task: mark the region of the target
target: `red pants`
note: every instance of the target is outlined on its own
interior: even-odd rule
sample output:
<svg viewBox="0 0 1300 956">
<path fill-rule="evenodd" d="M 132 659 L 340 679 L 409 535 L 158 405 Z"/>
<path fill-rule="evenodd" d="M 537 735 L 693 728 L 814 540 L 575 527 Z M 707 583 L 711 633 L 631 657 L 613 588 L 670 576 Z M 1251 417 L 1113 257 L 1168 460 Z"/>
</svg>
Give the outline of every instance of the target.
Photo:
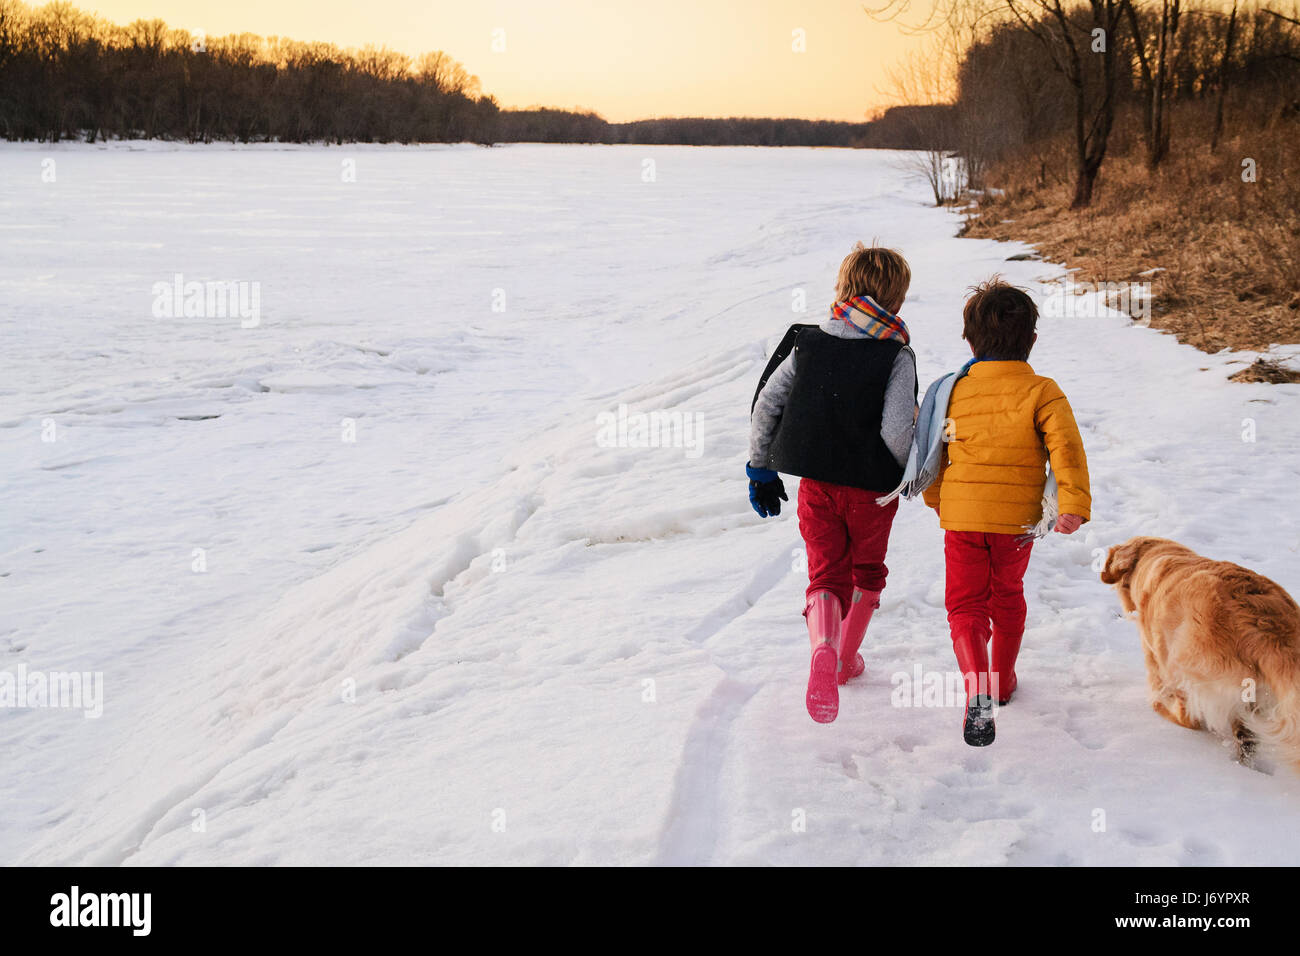
<svg viewBox="0 0 1300 956">
<path fill-rule="evenodd" d="M 844 613 L 849 607 L 854 587 L 877 592 L 884 589 L 888 569 L 884 562 L 890 531 L 898 506 L 897 498 L 884 506 L 877 505 L 875 499 L 883 493 L 802 478 L 800 483 L 797 508 L 800 531 L 805 541 L 809 578 L 808 595 L 820 590 L 830 590 L 839 597 Z"/>
<path fill-rule="evenodd" d="M 945 537 L 946 585 L 945 603 L 952 636 L 977 636 L 987 642 L 991 636 L 990 624 L 1001 636 L 1018 639 L 1023 632 L 1026 616 L 1023 581 L 1032 548 L 1031 543 L 1019 544 L 1018 535 L 947 530 Z"/>
</svg>

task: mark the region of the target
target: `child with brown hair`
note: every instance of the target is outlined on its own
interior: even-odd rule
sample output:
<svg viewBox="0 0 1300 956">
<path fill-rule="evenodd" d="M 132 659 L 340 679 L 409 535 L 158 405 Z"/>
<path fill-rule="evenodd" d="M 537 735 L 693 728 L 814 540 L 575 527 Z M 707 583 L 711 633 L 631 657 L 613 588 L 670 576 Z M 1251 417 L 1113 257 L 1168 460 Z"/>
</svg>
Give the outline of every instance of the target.
<svg viewBox="0 0 1300 956">
<path fill-rule="evenodd" d="M 995 740 L 994 704 L 1008 704 L 1018 685 L 1015 666 L 1022 640 L 1027 612 L 1022 585 L 1034 538 L 1026 532 L 1038 526 L 1051 502 L 1044 490 L 1055 486 L 1057 518 L 1050 530 L 1070 535 L 1090 518 L 1091 501 L 1086 456 L 1070 404 L 1054 380 L 1036 374 L 1027 360 L 1036 340 L 1037 307 L 1025 292 L 995 278 L 975 288 L 963 311 L 963 332 L 974 357 L 951 384 L 938 476 L 924 491 L 924 501 L 938 512 L 945 533 L 946 607 L 954 650 L 966 682 L 967 704 L 963 728 L 964 739 L 972 746 L 986 746 Z"/>
<path fill-rule="evenodd" d="M 836 285 L 836 299 L 824 324 L 791 326 L 760 381 L 752 407 L 748 473 L 751 503 L 761 517 L 780 514 L 780 502 L 787 499 L 778 471 L 801 476 L 798 498 L 799 527 L 806 546 L 809 579 L 804 610 L 812 651 L 805 706 L 815 722 L 832 722 L 838 714 L 838 685 L 865 672 L 865 663 L 858 651 L 885 584 L 887 568 L 884 562 L 897 500 L 879 505 L 875 499 L 898 483 L 910 450 L 916 410 L 916 368 L 908 331 L 898 314 L 910 284 L 910 267 L 897 251 L 858 243 L 841 264 Z"/>
</svg>

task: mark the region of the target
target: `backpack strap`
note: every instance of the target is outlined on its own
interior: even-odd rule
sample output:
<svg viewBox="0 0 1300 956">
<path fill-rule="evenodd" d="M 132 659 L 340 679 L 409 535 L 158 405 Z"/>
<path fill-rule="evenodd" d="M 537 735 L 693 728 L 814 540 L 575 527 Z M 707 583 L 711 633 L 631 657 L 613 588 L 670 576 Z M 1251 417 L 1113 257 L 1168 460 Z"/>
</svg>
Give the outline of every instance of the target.
<svg viewBox="0 0 1300 956">
<path fill-rule="evenodd" d="M 795 348 L 798 334 L 805 329 L 818 328 L 813 324 L 795 324 L 789 328 L 774 351 L 759 381 L 751 403 L 751 413 L 756 405 L 758 397 L 770 377 Z"/>
</svg>

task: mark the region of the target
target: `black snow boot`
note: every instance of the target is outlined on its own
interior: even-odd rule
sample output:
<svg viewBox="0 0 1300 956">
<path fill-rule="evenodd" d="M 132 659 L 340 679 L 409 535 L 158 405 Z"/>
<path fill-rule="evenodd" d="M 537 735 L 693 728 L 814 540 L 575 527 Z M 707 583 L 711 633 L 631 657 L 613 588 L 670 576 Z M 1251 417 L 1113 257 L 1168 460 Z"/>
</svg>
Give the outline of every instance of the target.
<svg viewBox="0 0 1300 956">
<path fill-rule="evenodd" d="M 973 697 L 968 701 L 963 728 L 963 736 L 966 743 L 971 746 L 980 747 L 987 746 L 993 743 L 995 738 L 994 705 L 992 696 L 981 694 Z"/>
</svg>

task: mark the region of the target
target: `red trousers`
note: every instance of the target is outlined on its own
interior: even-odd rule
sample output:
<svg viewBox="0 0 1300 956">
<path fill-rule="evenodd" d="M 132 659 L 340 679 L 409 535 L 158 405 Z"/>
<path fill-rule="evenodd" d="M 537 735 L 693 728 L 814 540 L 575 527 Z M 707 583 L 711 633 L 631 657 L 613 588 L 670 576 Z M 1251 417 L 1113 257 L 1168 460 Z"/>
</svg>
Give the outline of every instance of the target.
<svg viewBox="0 0 1300 956">
<path fill-rule="evenodd" d="M 882 507 L 874 500 L 883 493 L 802 478 L 800 483 L 797 508 L 800 532 L 805 542 L 809 579 L 807 595 L 820 590 L 830 590 L 839 597 L 844 613 L 849 608 L 854 587 L 876 592 L 883 590 L 888 570 L 884 562 L 891 528 L 898 506 L 897 498 Z"/>
<path fill-rule="evenodd" d="M 1023 633 L 1026 617 L 1023 581 L 1032 548 L 1031 542 L 1019 543 L 1017 535 L 949 530 L 945 534 L 946 590 L 945 603 L 953 639 L 968 635 L 988 641 L 993 630 L 1003 637 L 1018 640 Z"/>
</svg>

